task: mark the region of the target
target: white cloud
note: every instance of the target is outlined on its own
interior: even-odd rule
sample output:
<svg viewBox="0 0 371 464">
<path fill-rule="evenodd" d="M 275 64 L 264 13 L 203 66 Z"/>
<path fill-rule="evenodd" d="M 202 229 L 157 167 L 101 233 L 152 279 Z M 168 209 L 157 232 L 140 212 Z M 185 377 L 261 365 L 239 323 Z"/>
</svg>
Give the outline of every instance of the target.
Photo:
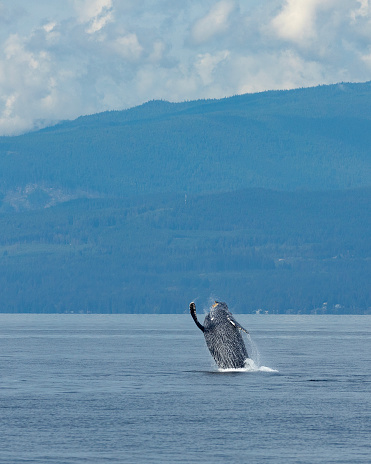
<svg viewBox="0 0 371 464">
<path fill-rule="evenodd" d="M 156 62 L 160 62 L 163 58 L 166 48 L 165 43 L 161 40 L 156 40 L 153 44 L 153 49 L 149 57 L 149 61 L 156 63 Z"/>
<path fill-rule="evenodd" d="M 356 20 L 358 16 L 364 17 L 369 15 L 371 6 L 370 8 L 369 0 L 358 0 L 357 3 L 359 4 L 358 7 L 351 11 L 351 16 L 353 20 Z"/>
<path fill-rule="evenodd" d="M 44 29 L 46 33 L 48 33 L 52 32 L 56 25 L 56 23 L 57 22 L 53 21 L 51 22 L 50 22 L 44 25 L 43 28 Z"/>
<path fill-rule="evenodd" d="M 143 51 L 143 47 L 140 44 L 137 35 L 134 33 L 129 33 L 125 35 L 117 38 L 115 42 L 115 49 L 117 53 L 127 60 L 132 61 L 139 60 Z"/>
<path fill-rule="evenodd" d="M 317 37 L 317 18 L 318 10 L 321 9 L 331 8 L 334 2 L 333 0 L 286 0 L 281 12 L 273 19 L 272 24 L 280 38 L 291 40 L 295 42 L 302 43 Z"/>
<path fill-rule="evenodd" d="M 88 25 L 86 32 L 92 34 L 99 31 L 108 23 L 113 20 L 112 5 L 112 0 L 74 0 L 75 9 L 78 15 L 78 20 L 82 23 L 84 23 Z"/>
<path fill-rule="evenodd" d="M 16 94 L 10 94 L 6 99 L 5 104 L 5 108 L 3 113 L 3 117 L 6 118 L 12 117 L 12 113 L 15 102 L 16 102 L 17 96 Z"/>
<path fill-rule="evenodd" d="M 91 21 L 103 14 L 103 15 L 110 11 L 112 7 L 112 0 L 73 0 L 74 7 L 77 14 L 77 18 L 79 22 L 86 23 Z"/>
<path fill-rule="evenodd" d="M 269 2 L 234 0 L 213 0 L 177 2 L 170 0 L 70 0 L 66 2 L 35 1 L 13 0 L 4 10 L 4 3 L 0 1 L 0 24 L 0 134 L 17 133 L 37 127 L 43 121 L 60 120 L 109 109 L 127 108 L 155 98 L 173 101 L 202 98 L 217 98 L 239 93 L 306 86 L 343 81 L 363 81 L 371 79 L 371 8 L 369 0 L 273 0 Z"/>
<path fill-rule="evenodd" d="M 213 38 L 214 36 L 227 31 L 229 26 L 229 18 L 231 14 L 235 9 L 236 5 L 234 1 L 222 0 L 213 6 L 207 14 L 196 22 L 192 29 L 192 38 L 194 42 L 199 43 L 205 42 Z"/>
<path fill-rule="evenodd" d="M 267 89 L 276 90 L 310 86 L 323 81 L 322 70 L 320 64 L 315 61 L 305 60 L 297 53 L 291 50 L 284 50 L 278 53 L 265 53 L 259 56 L 246 57 L 241 57 L 234 62 L 234 66 L 231 73 L 236 76 L 234 84 L 239 94 L 257 92 L 263 91 Z"/>
<path fill-rule="evenodd" d="M 371 72 L 371 46 L 369 49 L 369 53 L 367 53 L 361 56 L 362 61 L 364 62 Z"/>
<path fill-rule="evenodd" d="M 213 55 L 209 53 L 202 54 L 198 55 L 197 60 L 195 64 L 195 68 L 197 72 L 201 78 L 203 85 L 207 86 L 214 82 L 215 79 L 213 74 L 218 64 L 226 59 L 229 55 L 229 51 L 225 50 Z"/>
</svg>

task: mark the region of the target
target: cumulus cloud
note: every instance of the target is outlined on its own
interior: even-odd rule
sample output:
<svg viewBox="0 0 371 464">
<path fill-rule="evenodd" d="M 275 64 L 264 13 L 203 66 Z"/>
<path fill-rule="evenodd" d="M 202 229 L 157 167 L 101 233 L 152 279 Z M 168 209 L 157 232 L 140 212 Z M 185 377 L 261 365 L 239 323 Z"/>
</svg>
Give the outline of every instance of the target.
<svg viewBox="0 0 371 464">
<path fill-rule="evenodd" d="M 212 55 L 208 53 L 198 55 L 198 59 L 195 64 L 195 68 L 197 71 L 201 79 L 204 86 L 211 84 L 215 80 L 214 76 L 214 71 L 219 64 L 226 59 L 229 55 L 229 51 L 225 50 L 227 51 L 222 51 Z"/>
<path fill-rule="evenodd" d="M 218 98 L 234 94 L 272 89 L 284 89 L 344 81 L 365 81 L 371 79 L 371 5 L 369 0 L 273 0 L 269 2 L 233 0 L 213 0 L 178 2 L 170 0 L 124 0 L 68 0 L 61 2 L 14 0 L 10 4 L 0 0 L 0 134 L 13 134 L 31 130 L 58 120 L 74 118 L 80 115 L 112 109 L 124 109 L 158 97 L 172 101 L 202 98 Z"/>
<path fill-rule="evenodd" d="M 282 10 L 272 21 L 273 26 L 276 30 L 278 36 L 285 39 L 301 42 L 305 42 L 315 37 L 316 33 L 316 15 L 318 8 L 325 3 L 326 5 L 326 0 L 287 0 L 287 1 Z"/>
<path fill-rule="evenodd" d="M 357 7 L 351 11 L 351 16 L 354 21 L 358 16 L 365 17 L 369 15 L 370 11 L 370 5 L 369 0 L 358 0 L 358 7 Z"/>
<path fill-rule="evenodd" d="M 213 5 L 206 15 L 196 21 L 192 29 L 192 39 L 197 43 L 201 43 L 211 40 L 214 36 L 228 31 L 229 23 L 229 18 L 231 14 L 235 9 L 236 5 L 234 1 L 222 0 Z"/>
<path fill-rule="evenodd" d="M 120 55 L 126 59 L 131 61 L 135 61 L 139 60 L 143 52 L 143 48 L 140 44 L 137 35 L 134 33 L 129 33 L 117 38 L 114 45 L 118 55 Z"/>
<path fill-rule="evenodd" d="M 113 20 L 112 7 L 112 0 L 74 0 L 74 5 L 77 16 L 78 21 L 87 25 L 86 31 L 89 35 L 99 31 L 109 22 Z"/>
</svg>

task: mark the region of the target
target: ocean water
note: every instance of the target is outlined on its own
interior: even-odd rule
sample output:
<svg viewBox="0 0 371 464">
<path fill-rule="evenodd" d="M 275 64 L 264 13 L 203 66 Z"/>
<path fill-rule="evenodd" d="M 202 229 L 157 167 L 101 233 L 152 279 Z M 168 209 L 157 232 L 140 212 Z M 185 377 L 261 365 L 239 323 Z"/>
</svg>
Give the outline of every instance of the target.
<svg viewBox="0 0 371 464">
<path fill-rule="evenodd" d="M 0 463 L 74 464 L 81 463 L 283 463 L 371 463 L 371 316 L 308 316 L 236 315 L 236 319 L 249 330 L 251 339 L 246 341 L 253 360 L 246 370 L 219 372 L 207 351 L 203 336 L 188 315 L 2 315 L 0 319 Z"/>
</svg>

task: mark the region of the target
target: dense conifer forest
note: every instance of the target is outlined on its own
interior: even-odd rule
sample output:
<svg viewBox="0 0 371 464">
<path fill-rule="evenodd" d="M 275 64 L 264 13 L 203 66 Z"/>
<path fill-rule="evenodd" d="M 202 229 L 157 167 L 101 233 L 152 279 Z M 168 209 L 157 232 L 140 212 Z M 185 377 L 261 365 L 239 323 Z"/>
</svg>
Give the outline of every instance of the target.
<svg viewBox="0 0 371 464">
<path fill-rule="evenodd" d="M 370 269 L 371 173 L 371 84 L 348 84 L 238 96 L 226 99 L 178 103 L 151 102 L 130 110 L 98 114 L 60 123 L 50 128 L 16 137 L 0 137 L 0 312 L 24 312 L 183 313 L 192 299 L 205 305 L 211 297 L 227 301 L 234 312 L 305 313 L 371 313 Z"/>
</svg>

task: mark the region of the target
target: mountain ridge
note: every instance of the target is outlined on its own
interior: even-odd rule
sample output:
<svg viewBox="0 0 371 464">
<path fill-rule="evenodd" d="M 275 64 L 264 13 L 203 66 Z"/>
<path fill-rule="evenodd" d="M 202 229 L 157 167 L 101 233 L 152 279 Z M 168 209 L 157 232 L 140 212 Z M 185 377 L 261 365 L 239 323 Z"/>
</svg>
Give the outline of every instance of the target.
<svg viewBox="0 0 371 464">
<path fill-rule="evenodd" d="M 203 99 L 180 102 L 170 102 L 166 100 L 150 100 L 137 106 L 122 110 L 109 110 L 88 115 L 82 115 L 72 120 L 61 121 L 51 126 L 31 132 L 39 132 L 47 130 L 52 131 L 60 126 L 74 126 L 87 121 L 94 121 L 95 117 L 103 118 L 98 122 L 103 122 L 105 118 L 118 117 L 115 124 L 119 125 L 126 121 L 132 122 L 157 118 L 160 111 L 163 116 L 171 117 L 183 113 L 201 113 L 217 109 L 217 107 L 223 105 L 224 108 L 237 100 L 241 104 L 263 104 L 266 98 L 271 98 L 279 102 L 284 99 L 289 102 L 289 97 L 306 95 L 310 97 L 312 92 L 330 91 L 333 96 L 338 97 L 344 95 L 345 93 L 353 95 L 355 90 L 360 94 L 369 97 L 369 93 L 371 89 L 371 80 L 363 83 L 342 83 L 299 88 L 286 90 L 270 90 L 254 93 L 249 93 L 216 99 Z M 366 117 L 370 116 L 362 110 L 362 117 Z M 280 105 L 274 108 L 275 111 L 283 109 Z"/>
<path fill-rule="evenodd" d="M 14 137 L 0 137 L 0 191 L 4 196 L 9 189 L 24 188 L 28 184 L 44 185 L 49 188 L 95 191 L 103 195 L 120 196 L 167 192 L 209 192 L 238 190 L 242 188 L 270 188 L 282 190 L 311 189 L 336 189 L 366 187 L 370 185 L 371 107 L 371 82 L 361 84 L 341 84 L 283 91 L 273 91 L 229 97 L 224 99 L 176 103 L 153 101 L 128 110 L 107 112 L 86 116 L 34 132 Z"/>
<path fill-rule="evenodd" d="M 227 99 L 176 103 L 153 101 L 129 110 L 86 116 L 45 129 L 15 137 L 0 137 L 0 312 L 182 312 L 195 297 L 207 301 L 211 294 L 227 301 L 239 312 L 268 311 L 272 313 L 306 313 L 371 314 L 370 273 L 371 165 L 371 83 L 338 85 L 231 97 Z"/>
</svg>

